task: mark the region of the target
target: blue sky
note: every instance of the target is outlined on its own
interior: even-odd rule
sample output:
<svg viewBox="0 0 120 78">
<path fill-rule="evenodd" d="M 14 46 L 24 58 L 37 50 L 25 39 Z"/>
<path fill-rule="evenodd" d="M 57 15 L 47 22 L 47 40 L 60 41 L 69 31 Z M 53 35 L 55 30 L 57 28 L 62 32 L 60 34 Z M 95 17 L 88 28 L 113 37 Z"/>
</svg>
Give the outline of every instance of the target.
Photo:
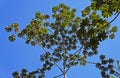
<svg viewBox="0 0 120 78">
<path fill-rule="evenodd" d="M 10 0 L 0 0 L 0 34 L 0 47 L 1 51 L 0 56 L 0 78 L 12 78 L 12 72 L 17 71 L 15 70 L 19 71 L 23 68 L 27 68 L 29 72 L 30 71 L 31 71 L 40 67 L 41 67 L 42 63 L 39 61 L 39 57 L 43 50 L 38 46 L 34 47 L 30 45 L 28 45 L 24 43 L 25 41 L 21 39 L 16 38 L 18 39 L 13 43 L 9 42 L 7 37 L 9 36 L 9 33 L 5 32 L 4 28 L 8 25 L 14 23 L 14 22 L 18 22 L 20 26 L 20 28 L 24 28 L 30 21 L 34 16 L 35 12 L 39 11 L 43 13 L 43 14 L 47 14 L 45 13 L 51 14 L 51 10 L 52 6 L 58 5 L 60 3 L 64 3 L 68 5 L 72 8 L 76 8 L 77 10 L 77 15 L 81 15 L 81 13 L 80 11 L 90 4 L 90 0 L 50 0 Z M 113 40 L 107 40 L 100 45 L 99 48 L 99 54 L 106 54 L 108 58 L 109 57 L 112 57 L 117 60 L 120 60 L 120 50 L 119 46 L 120 42 L 120 31 L 116 32 L 116 38 Z M 68 73 L 68 78 L 101 78 L 98 68 L 97 70 L 94 65 L 89 65 L 89 64 L 84 67 L 85 66 L 81 66 L 73 67 Z M 47 78 L 51 78 L 55 75 L 59 75 L 60 73 L 55 66 L 52 71 L 47 72 L 46 77 Z M 119 24 L 120 26 L 120 15 L 117 19 L 112 25 L 117 25 L 119 28 L 120 29 Z M 98 56 L 95 56 L 89 59 L 90 61 L 94 61 L 98 60 Z"/>
</svg>

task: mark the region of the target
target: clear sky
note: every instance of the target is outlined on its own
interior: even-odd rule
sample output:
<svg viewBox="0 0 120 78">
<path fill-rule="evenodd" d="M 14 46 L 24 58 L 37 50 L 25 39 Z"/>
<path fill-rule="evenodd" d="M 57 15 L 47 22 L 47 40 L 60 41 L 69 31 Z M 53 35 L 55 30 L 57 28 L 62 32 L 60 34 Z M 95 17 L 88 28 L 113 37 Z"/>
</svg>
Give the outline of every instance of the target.
<svg viewBox="0 0 120 78">
<path fill-rule="evenodd" d="M 25 68 L 29 70 L 27 71 L 31 71 L 40 67 L 41 67 L 41 63 L 39 59 L 39 57 L 43 50 L 38 46 L 34 47 L 30 45 L 25 44 L 25 41 L 21 39 L 16 38 L 18 39 L 13 43 L 9 42 L 7 37 L 9 36 L 9 33 L 5 32 L 4 28 L 8 25 L 14 23 L 14 22 L 18 22 L 20 24 L 20 28 L 24 28 L 34 16 L 35 12 L 39 11 L 43 13 L 44 14 L 49 13 L 47 14 L 51 14 L 52 11 L 51 10 L 52 6 L 57 5 L 60 3 L 64 3 L 72 8 L 76 8 L 77 10 L 77 15 L 81 16 L 81 10 L 85 8 L 86 6 L 90 4 L 90 0 L 0 0 L 0 40 L 0 78 L 12 78 L 12 72 L 17 71 L 15 70 L 19 71 L 23 68 Z M 107 40 L 100 45 L 99 48 L 99 54 L 106 54 L 107 57 L 112 57 L 117 60 L 120 60 L 120 46 L 119 48 L 120 40 L 120 31 L 116 32 L 116 38 L 113 40 Z M 94 65 L 89 65 L 89 64 L 84 67 L 85 66 L 81 66 L 73 67 L 68 73 L 68 78 L 101 78 L 100 73 L 101 72 L 97 69 L 96 69 Z M 51 71 L 47 72 L 46 77 L 47 78 L 52 78 L 53 76 L 58 75 L 60 74 L 56 67 L 53 67 L 55 68 Z M 120 26 L 120 15 L 117 19 L 112 25 L 117 25 L 119 28 L 120 29 L 119 24 Z M 98 56 L 95 56 L 91 58 L 88 60 L 95 62 L 97 59 L 98 61 Z"/>
</svg>

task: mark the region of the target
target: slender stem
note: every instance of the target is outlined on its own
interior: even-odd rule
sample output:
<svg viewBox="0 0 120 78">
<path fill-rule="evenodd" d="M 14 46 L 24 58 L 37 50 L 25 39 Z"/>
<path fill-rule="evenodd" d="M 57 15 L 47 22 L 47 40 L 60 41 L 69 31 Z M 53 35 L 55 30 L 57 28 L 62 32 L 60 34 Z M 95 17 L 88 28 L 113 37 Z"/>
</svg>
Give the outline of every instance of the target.
<svg viewBox="0 0 120 78">
<path fill-rule="evenodd" d="M 79 48 L 81 49 L 79 49 L 73 54 L 74 56 L 77 52 L 79 55 L 83 47 L 83 45 Z"/>
<path fill-rule="evenodd" d="M 43 47 L 40 45 L 46 54 L 46 52 L 47 52 L 44 47 Z"/>
<path fill-rule="evenodd" d="M 83 45 L 80 47 L 81 48 L 77 50 L 73 55 L 74 55 L 78 53 L 79 55 L 83 47 Z M 68 67 L 68 70 L 67 68 L 66 73 L 69 71 L 70 67 Z M 77 59 L 72 60 L 75 61 Z M 75 56 L 73 56 L 73 57 L 74 57 Z"/>
<path fill-rule="evenodd" d="M 54 63 L 63 74 L 65 72 L 61 69 L 63 68 L 60 68 L 60 67 L 57 63 L 53 61 Z"/>
<path fill-rule="evenodd" d="M 108 23 L 110 24 L 111 23 L 118 17 L 120 13 L 119 13 Z"/>
<path fill-rule="evenodd" d="M 63 66 L 63 70 L 64 72 L 63 71 L 64 78 L 67 78 L 66 73 L 66 49 L 64 49 L 64 53 Z"/>
<path fill-rule="evenodd" d="M 60 66 L 55 62 L 53 60 L 53 62 L 58 68 L 63 74 L 64 72 Z M 43 48 L 44 52 L 48 52 L 47 51 L 41 46 Z"/>
<path fill-rule="evenodd" d="M 107 25 L 111 24 L 116 18 L 117 20 L 117 18 L 120 14 L 120 13 L 116 13 L 118 14 L 107 24 L 100 29 L 100 30 L 104 29 Z"/>
<path fill-rule="evenodd" d="M 53 31 L 49 29 L 47 30 L 50 31 L 53 35 Z"/>
<path fill-rule="evenodd" d="M 59 75 L 52 78 L 57 78 L 63 75 L 64 74 L 61 74 Z"/>
<path fill-rule="evenodd" d="M 86 61 L 86 63 L 93 64 L 97 64 L 94 62 Z"/>
</svg>

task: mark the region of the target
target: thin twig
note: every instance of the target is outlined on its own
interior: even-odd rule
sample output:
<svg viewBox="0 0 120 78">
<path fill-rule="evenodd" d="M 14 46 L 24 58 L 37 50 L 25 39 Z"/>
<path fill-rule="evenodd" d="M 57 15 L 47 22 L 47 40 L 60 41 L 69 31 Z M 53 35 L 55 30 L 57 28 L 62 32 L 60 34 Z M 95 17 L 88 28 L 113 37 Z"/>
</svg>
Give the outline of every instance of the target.
<svg viewBox="0 0 120 78">
<path fill-rule="evenodd" d="M 49 30 L 52 34 L 53 33 L 52 30 L 48 29 L 48 32 Z"/>
<path fill-rule="evenodd" d="M 119 17 L 120 11 L 112 20 L 100 29 L 100 31 L 106 27 L 106 26 L 110 24 L 116 19 L 117 19 L 118 15 Z"/>
<path fill-rule="evenodd" d="M 64 74 L 61 74 L 59 75 L 52 78 L 57 78 L 63 75 Z"/>
<path fill-rule="evenodd" d="M 79 55 L 83 47 L 83 45 L 82 45 L 78 53 Z"/>
<path fill-rule="evenodd" d="M 44 47 L 40 45 L 46 54 L 46 52 L 47 52 Z"/>
<path fill-rule="evenodd" d="M 83 44 L 80 49 L 76 51 L 73 55 L 75 55 L 78 51 L 78 55 L 80 53 L 83 47 Z M 66 73 L 69 71 L 70 67 L 66 70 Z M 75 61 L 77 59 L 72 60 Z"/>
<path fill-rule="evenodd" d="M 110 24 L 111 23 L 118 17 L 120 13 L 119 13 L 108 23 Z"/>
<path fill-rule="evenodd" d="M 59 69 L 63 74 L 64 70 L 63 72 L 62 68 L 60 68 L 60 67 L 57 63 L 53 61 L 53 62 Z M 48 52 L 47 51 L 41 46 L 43 48 L 44 52 Z"/>
<path fill-rule="evenodd" d="M 86 61 L 86 63 L 93 64 L 97 64 L 94 62 Z"/>
<path fill-rule="evenodd" d="M 63 74 L 65 72 L 63 71 L 61 67 L 60 69 L 60 67 L 57 63 L 53 61 L 53 62 Z"/>
<path fill-rule="evenodd" d="M 63 59 L 64 57 L 63 62 L 63 72 L 64 78 L 66 78 L 66 53 L 67 53 L 65 48 L 64 49 L 64 50 Z"/>
</svg>

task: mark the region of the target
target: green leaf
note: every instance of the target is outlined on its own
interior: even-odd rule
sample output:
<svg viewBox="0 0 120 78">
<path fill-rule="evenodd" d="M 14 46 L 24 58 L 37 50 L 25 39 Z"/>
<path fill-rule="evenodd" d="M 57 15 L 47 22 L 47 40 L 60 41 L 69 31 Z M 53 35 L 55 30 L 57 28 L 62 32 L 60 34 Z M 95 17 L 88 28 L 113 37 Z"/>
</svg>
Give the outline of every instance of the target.
<svg viewBox="0 0 120 78">
<path fill-rule="evenodd" d="M 8 26 L 5 28 L 5 31 L 10 32 L 12 31 L 12 27 Z"/>
<path fill-rule="evenodd" d="M 117 32 L 118 30 L 119 29 L 115 26 L 113 27 L 112 28 L 112 32 Z"/>
<path fill-rule="evenodd" d="M 52 9 L 53 12 L 55 12 L 59 9 L 58 6 L 54 6 Z"/>
<path fill-rule="evenodd" d="M 85 65 L 87 64 L 86 59 L 88 57 L 84 56 L 83 56 L 80 61 L 80 65 L 86 66 Z"/>
<path fill-rule="evenodd" d="M 13 35 L 11 35 L 7 38 L 12 42 L 15 40 L 16 40 L 15 36 Z"/>
<path fill-rule="evenodd" d="M 110 34 L 109 37 L 110 39 L 114 39 L 115 38 L 115 34 Z"/>
<path fill-rule="evenodd" d="M 46 34 L 48 31 L 46 27 L 42 28 L 41 27 L 40 31 L 42 34 Z"/>
<path fill-rule="evenodd" d="M 85 66 L 87 64 L 86 61 L 81 61 L 80 64 L 81 65 Z"/>
<path fill-rule="evenodd" d="M 18 27 L 18 23 L 13 23 L 12 26 L 13 28 L 17 29 Z"/>
<path fill-rule="evenodd" d="M 92 8 L 88 6 L 88 7 L 85 8 L 82 12 L 82 16 L 84 17 L 90 13 L 90 8 Z"/>
<path fill-rule="evenodd" d="M 31 45 L 34 46 L 36 45 L 36 42 L 32 41 L 31 40 Z"/>
<path fill-rule="evenodd" d="M 35 18 L 39 18 L 41 14 L 40 12 L 36 12 L 35 14 Z"/>
<path fill-rule="evenodd" d="M 74 7 L 72 10 L 73 13 L 77 11 L 76 10 Z"/>
</svg>

